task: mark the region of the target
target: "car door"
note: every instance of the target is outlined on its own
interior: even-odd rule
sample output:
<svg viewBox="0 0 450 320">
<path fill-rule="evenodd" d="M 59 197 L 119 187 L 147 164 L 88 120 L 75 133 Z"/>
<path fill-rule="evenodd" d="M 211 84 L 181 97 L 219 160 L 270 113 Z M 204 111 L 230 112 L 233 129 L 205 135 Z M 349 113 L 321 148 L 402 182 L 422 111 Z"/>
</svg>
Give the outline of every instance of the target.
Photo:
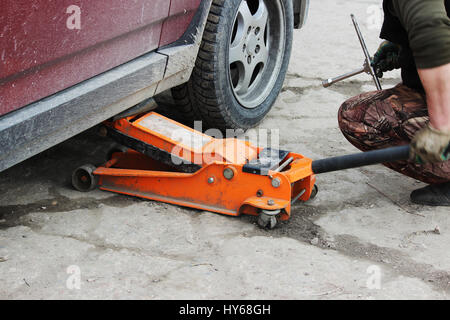
<svg viewBox="0 0 450 320">
<path fill-rule="evenodd" d="M 150 51 L 157 49 L 160 41 L 162 26 L 169 14 L 170 4 L 169 0 L 50 0 L 2 0 L 0 6 L 0 116 L 74 85 L 124 63 Z"/>
</svg>

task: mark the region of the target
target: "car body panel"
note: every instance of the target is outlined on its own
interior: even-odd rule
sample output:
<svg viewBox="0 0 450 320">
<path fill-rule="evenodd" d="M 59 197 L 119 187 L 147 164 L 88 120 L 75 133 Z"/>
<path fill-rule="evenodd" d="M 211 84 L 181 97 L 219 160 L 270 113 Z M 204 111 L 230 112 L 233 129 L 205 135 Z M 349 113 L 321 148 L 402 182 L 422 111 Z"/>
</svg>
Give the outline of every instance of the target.
<svg viewBox="0 0 450 320">
<path fill-rule="evenodd" d="M 168 19 L 164 22 L 161 34 L 161 40 L 159 45 L 160 47 L 165 46 L 177 40 L 182 36 L 190 22 L 191 22 L 195 13 L 201 2 L 201 0 L 171 0 L 170 10 Z"/>
<path fill-rule="evenodd" d="M 98 44 L 88 41 L 76 44 L 72 47 L 59 49 L 57 45 L 48 45 L 54 50 L 42 49 L 53 57 L 40 56 L 40 66 L 37 61 L 30 64 L 33 54 L 39 56 L 31 49 L 22 48 L 23 43 L 14 44 L 14 35 L 9 33 L 7 19 L 12 19 L 7 15 L 3 14 L 6 4 L 11 11 L 13 0 L 5 0 L 1 4 L 0 33 L 0 172 L 116 115 L 129 109 L 161 92 L 188 81 L 194 66 L 212 0 L 172 0 L 173 7 L 168 7 L 169 0 L 139 0 L 127 1 L 111 0 L 107 3 L 118 4 L 119 14 L 110 12 L 116 7 L 109 6 L 103 14 L 107 13 L 115 17 L 135 3 L 162 3 L 170 18 L 165 20 L 156 15 L 149 15 L 149 20 L 143 19 L 142 27 Z M 293 0 L 298 29 L 305 23 L 309 0 Z M 19 49 L 30 55 L 28 61 L 15 65 L 15 61 L 21 62 L 17 53 Z M 99 3 L 105 0 L 71 0 L 70 3 Z M 146 17 L 146 7 L 141 6 L 140 17 Z M 31 43 L 30 48 L 38 47 L 38 43 L 34 43 L 28 38 L 22 38 Z M 67 0 L 58 0 L 58 4 L 69 5 Z M 43 3 L 47 0 L 36 0 L 28 4 Z M 25 5 L 26 0 L 16 0 L 17 4 Z M 46 38 L 41 31 L 37 39 Z M 58 41 L 65 41 L 61 35 Z M 73 49 L 72 54 L 68 53 L 69 48 Z"/>
<path fill-rule="evenodd" d="M 60 0 L 56 1 L 46 0 L 6 0 L 1 3 L 0 39 L 2 44 L 0 51 L 0 116 L 86 80 L 176 40 L 185 32 L 201 0 L 172 0 L 173 4 L 166 0 L 136 0 L 132 1 L 112 0 L 105 1 L 77 0 Z M 75 2 L 79 10 L 80 29 L 71 29 L 77 11 L 71 11 Z M 163 26 L 166 31 L 161 37 Z"/>
<path fill-rule="evenodd" d="M 135 106 L 141 102 L 154 96 L 160 86 L 175 86 L 187 81 L 192 71 L 198 51 L 207 17 L 212 0 L 202 0 L 200 5 L 186 31 L 180 39 L 170 45 L 148 53 L 89 79 L 0 117 L 0 172 L 75 135 L 92 127 L 99 123 Z M 180 59 L 184 62 L 189 61 L 193 63 L 179 63 Z"/>
<path fill-rule="evenodd" d="M 49 97 L 47 97 L 24 108 L 11 112 L 0 118 L 0 171 L 47 149 L 129 108 L 154 95 L 158 82 L 163 79 L 168 57 L 157 53 L 151 52 L 120 66 Z"/>
</svg>

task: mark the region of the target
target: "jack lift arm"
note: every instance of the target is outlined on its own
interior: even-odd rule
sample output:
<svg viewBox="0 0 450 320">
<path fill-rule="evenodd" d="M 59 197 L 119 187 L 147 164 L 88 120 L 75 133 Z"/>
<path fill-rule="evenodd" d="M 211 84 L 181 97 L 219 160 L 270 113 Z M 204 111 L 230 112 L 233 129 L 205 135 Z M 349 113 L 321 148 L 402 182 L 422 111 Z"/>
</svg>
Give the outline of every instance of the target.
<svg viewBox="0 0 450 320">
<path fill-rule="evenodd" d="M 242 214 L 258 216 L 258 223 L 261 227 L 273 229 L 279 221 L 285 221 L 290 218 L 292 205 L 297 201 L 305 202 L 315 197 L 318 189 L 315 185 L 317 174 L 374 164 L 409 159 L 409 146 L 403 146 L 346 156 L 314 161 L 296 153 L 257 147 L 246 141 L 235 139 L 215 139 L 153 112 L 146 114 L 105 123 L 107 134 L 129 149 L 112 151 L 108 160 L 104 165 L 97 167 L 86 165 L 75 170 L 72 176 L 72 184 L 79 191 L 87 192 L 98 186 L 103 190 L 234 216 L 238 216 Z"/>
</svg>

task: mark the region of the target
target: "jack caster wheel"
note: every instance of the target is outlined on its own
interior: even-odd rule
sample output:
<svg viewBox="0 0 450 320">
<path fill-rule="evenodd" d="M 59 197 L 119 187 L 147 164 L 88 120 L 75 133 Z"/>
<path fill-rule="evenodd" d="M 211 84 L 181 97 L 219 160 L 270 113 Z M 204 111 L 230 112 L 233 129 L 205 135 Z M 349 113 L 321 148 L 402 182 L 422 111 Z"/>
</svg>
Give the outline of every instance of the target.
<svg viewBox="0 0 450 320">
<path fill-rule="evenodd" d="M 314 185 L 310 198 L 310 200 L 313 200 L 317 196 L 319 189 L 317 185 Z"/>
<path fill-rule="evenodd" d="M 88 164 L 80 167 L 73 172 L 72 177 L 72 184 L 75 189 L 81 192 L 88 192 L 94 190 L 98 183 L 98 178 L 94 174 L 96 167 L 92 165 Z"/>
<path fill-rule="evenodd" d="M 262 228 L 271 230 L 275 228 L 277 224 L 277 216 L 280 212 L 280 210 L 276 210 L 272 211 L 263 210 L 259 216 L 257 221 L 259 226 Z"/>
</svg>

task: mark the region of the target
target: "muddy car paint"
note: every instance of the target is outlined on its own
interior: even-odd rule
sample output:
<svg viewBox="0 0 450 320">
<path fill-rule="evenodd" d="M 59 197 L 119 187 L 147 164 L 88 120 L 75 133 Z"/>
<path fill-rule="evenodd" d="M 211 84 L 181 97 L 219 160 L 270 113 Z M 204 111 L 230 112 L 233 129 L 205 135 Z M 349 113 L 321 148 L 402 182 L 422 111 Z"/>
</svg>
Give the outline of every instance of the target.
<svg viewBox="0 0 450 320">
<path fill-rule="evenodd" d="M 212 0 L 160 0 L 108 1 L 109 6 L 100 6 L 105 0 L 92 1 L 84 0 L 51 2 L 47 0 L 37 0 L 32 2 L 4 0 L 0 4 L 0 172 L 148 99 L 159 93 L 188 81 L 194 66 Z M 306 19 L 309 0 L 293 0 L 295 7 L 296 28 L 302 27 Z M 74 19 L 73 3 L 78 3 L 81 12 L 80 31 Z M 76 42 L 88 28 L 92 39 Z M 100 26 L 100 20 L 110 27 L 104 31 L 94 30 Z M 159 4 L 160 12 L 148 12 L 154 4 Z M 55 29 L 59 32 L 54 41 L 51 36 Z M 91 7 L 97 14 L 85 14 Z M 91 40 L 100 39 L 99 44 Z M 11 32 L 12 25 L 17 29 Z"/>
<path fill-rule="evenodd" d="M 50 1 L 46 0 L 6 0 L 1 3 L 0 39 L 2 44 L 0 48 L 0 116 L 81 82 L 176 40 L 184 33 L 201 1 L 199 0 L 141 0 L 131 1 L 111 0 L 107 1 L 71 0 Z"/>
</svg>

